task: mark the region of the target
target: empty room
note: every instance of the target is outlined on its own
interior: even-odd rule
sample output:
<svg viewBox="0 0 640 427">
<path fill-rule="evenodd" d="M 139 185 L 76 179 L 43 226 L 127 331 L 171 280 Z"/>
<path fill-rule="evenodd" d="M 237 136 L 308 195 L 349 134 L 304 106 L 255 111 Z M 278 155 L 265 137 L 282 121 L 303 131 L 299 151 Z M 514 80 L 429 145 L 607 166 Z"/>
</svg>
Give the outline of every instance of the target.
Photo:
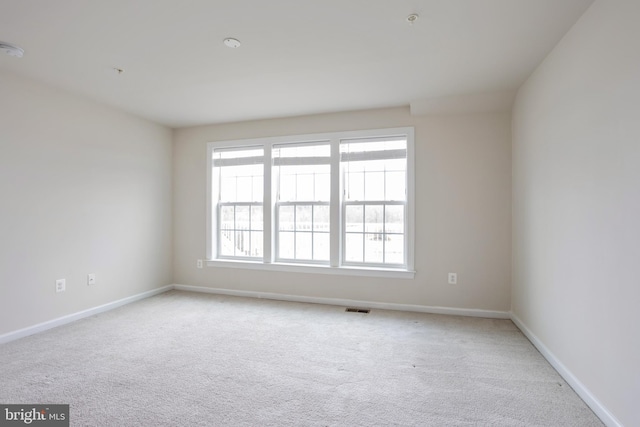
<svg viewBox="0 0 640 427">
<path fill-rule="evenodd" d="M 321 1 L 113 0 L 0 0 L 0 426 L 640 426 L 640 2 L 636 0 L 329 0 Z"/>
</svg>

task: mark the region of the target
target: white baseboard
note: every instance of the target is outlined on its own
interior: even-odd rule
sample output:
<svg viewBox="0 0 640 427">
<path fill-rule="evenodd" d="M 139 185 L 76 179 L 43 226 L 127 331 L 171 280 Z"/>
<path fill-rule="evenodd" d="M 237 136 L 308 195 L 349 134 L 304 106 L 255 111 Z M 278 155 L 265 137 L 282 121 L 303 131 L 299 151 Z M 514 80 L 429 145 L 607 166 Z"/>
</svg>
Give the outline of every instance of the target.
<svg viewBox="0 0 640 427">
<path fill-rule="evenodd" d="M 573 374 L 540 340 L 512 311 L 511 319 L 522 332 L 544 357 L 565 380 L 600 419 L 603 423 L 609 427 L 624 427 L 616 418 Z"/>
<path fill-rule="evenodd" d="M 268 299 L 297 302 L 344 306 L 351 306 L 392 310 L 466 316 L 488 318 L 509 319 L 511 315 L 507 312 L 472 309 L 466 309 L 374 302 L 332 298 L 310 297 L 272 293 L 224 289 L 182 285 L 169 285 L 75 313 L 4 334 L 0 336 L 0 344 L 8 342 L 51 329 L 84 318 L 97 314 L 174 289 L 186 291 L 236 296 Z"/>
<path fill-rule="evenodd" d="M 327 305 L 348 306 L 367 308 L 373 308 L 389 310 L 455 315 L 473 317 L 504 319 L 510 319 L 510 312 L 473 309 L 464 309 L 444 307 L 429 306 L 402 304 L 332 298 L 314 297 L 262 292 L 193 286 L 176 284 L 173 288 L 177 290 L 196 292 L 266 299 L 297 302 L 323 304 Z"/>
<path fill-rule="evenodd" d="M 15 340 L 63 325 L 70 323 L 74 321 L 107 311 L 111 310 L 124 305 L 150 297 L 173 289 L 173 284 L 155 289 L 95 307 L 48 321 L 15 331 L 0 335 L 0 344 Z"/>
</svg>

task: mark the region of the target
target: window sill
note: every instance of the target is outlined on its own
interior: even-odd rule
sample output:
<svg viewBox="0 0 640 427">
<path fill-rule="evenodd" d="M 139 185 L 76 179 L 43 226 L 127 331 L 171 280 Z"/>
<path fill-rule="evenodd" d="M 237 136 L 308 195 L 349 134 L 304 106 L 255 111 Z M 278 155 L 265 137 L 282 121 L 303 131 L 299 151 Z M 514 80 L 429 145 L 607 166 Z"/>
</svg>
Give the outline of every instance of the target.
<svg viewBox="0 0 640 427">
<path fill-rule="evenodd" d="M 268 263 L 239 260 L 207 260 L 207 267 L 215 267 L 245 269 L 273 271 L 279 271 L 303 273 L 354 276 L 376 277 L 383 278 L 394 278 L 413 279 L 416 271 L 408 270 L 389 269 L 377 268 L 344 266 L 342 267 L 334 267 L 323 265 L 295 264 L 279 263 Z"/>
</svg>

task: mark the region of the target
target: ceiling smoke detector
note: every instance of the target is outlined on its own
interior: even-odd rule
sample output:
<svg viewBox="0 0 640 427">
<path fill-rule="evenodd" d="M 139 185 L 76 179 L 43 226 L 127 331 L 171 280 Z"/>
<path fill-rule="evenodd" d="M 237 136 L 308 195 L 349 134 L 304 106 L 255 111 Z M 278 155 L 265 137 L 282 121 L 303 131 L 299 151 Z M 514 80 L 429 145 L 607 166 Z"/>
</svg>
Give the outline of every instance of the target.
<svg viewBox="0 0 640 427">
<path fill-rule="evenodd" d="M 234 38 L 227 38 L 223 41 L 226 46 L 230 48 L 237 48 L 241 45 L 240 41 Z"/>
<path fill-rule="evenodd" d="M 2 42 L 0 42 L 0 50 L 8 55 L 20 58 L 24 56 L 24 50 L 21 48 L 8 43 Z"/>
<path fill-rule="evenodd" d="M 406 21 L 410 23 L 411 24 L 415 23 L 418 20 L 419 16 L 419 15 L 414 13 L 407 16 Z"/>
</svg>

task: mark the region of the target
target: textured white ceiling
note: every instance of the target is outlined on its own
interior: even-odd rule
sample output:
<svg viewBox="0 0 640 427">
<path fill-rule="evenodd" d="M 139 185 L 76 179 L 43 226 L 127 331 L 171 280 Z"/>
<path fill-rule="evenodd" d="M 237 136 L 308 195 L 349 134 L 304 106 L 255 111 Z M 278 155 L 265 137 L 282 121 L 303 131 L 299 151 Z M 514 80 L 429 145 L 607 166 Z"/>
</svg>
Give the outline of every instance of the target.
<svg viewBox="0 0 640 427">
<path fill-rule="evenodd" d="M 435 105 L 428 100 L 491 92 L 510 92 L 519 86 L 594 0 L 224 0 L 117 0 L 99 1 L 77 0 L 0 0 L 0 40 L 20 45 L 26 52 L 22 60 L 0 54 L 0 70 L 34 78 L 172 127 L 338 111 L 419 104 Z M 236 37 L 243 43 L 239 49 L 228 49 L 221 41 L 226 37 Z M 406 16 L 415 12 L 421 16 L 413 26 L 406 23 Z M 112 71 L 114 67 L 126 70 L 121 76 Z"/>
</svg>

